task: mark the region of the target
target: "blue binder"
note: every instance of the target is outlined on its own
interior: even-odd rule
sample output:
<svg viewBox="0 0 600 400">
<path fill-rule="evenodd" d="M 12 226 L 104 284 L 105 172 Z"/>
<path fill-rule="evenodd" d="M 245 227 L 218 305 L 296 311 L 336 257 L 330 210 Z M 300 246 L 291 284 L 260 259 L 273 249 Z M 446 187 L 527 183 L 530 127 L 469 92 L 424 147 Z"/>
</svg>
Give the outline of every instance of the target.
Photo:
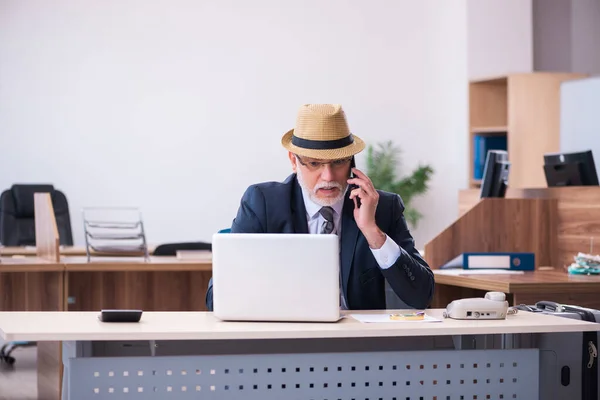
<svg viewBox="0 0 600 400">
<path fill-rule="evenodd" d="M 474 135 L 473 139 L 474 141 L 473 146 L 474 152 L 473 165 L 474 169 L 473 178 L 479 180 L 483 178 L 483 173 L 487 156 L 488 150 L 507 150 L 507 136 L 496 136 Z"/>
<path fill-rule="evenodd" d="M 526 252 L 517 253 L 499 252 L 471 252 L 461 254 L 452 260 L 443 265 L 440 269 L 497 269 L 521 271 L 533 271 L 535 268 L 535 254 Z"/>
</svg>

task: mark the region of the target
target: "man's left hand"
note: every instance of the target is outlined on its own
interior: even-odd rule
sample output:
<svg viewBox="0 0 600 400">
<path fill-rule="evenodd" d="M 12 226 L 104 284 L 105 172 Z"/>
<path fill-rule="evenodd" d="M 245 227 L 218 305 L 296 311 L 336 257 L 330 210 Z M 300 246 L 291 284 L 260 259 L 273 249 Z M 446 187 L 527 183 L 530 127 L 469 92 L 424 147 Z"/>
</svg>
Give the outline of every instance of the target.
<svg viewBox="0 0 600 400">
<path fill-rule="evenodd" d="M 371 248 L 378 249 L 385 243 L 386 237 L 384 233 L 380 230 L 376 224 L 375 215 L 379 199 L 379 195 L 368 176 L 354 167 L 352 171 L 355 177 L 347 180 L 347 182 L 358 186 L 358 188 L 353 189 L 350 194 L 350 198 L 354 201 L 355 206 L 354 211 L 354 218 L 359 228 L 367 240 Z M 357 202 L 357 197 L 360 198 L 361 205 L 359 208 Z"/>
</svg>

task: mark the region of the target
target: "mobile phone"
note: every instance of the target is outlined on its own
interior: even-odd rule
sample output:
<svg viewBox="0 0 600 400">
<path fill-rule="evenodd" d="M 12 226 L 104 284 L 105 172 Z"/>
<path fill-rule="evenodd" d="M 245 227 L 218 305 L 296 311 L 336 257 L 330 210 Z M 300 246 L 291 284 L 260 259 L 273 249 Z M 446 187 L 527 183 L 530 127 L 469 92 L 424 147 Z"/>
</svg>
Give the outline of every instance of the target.
<svg viewBox="0 0 600 400">
<path fill-rule="evenodd" d="M 355 176 L 353 172 L 352 173 L 352 169 L 356 167 L 355 159 L 354 155 L 351 160 L 350 179 L 355 178 Z M 351 193 L 351 191 L 357 188 L 359 188 L 359 186 L 355 184 L 350 184 L 349 187 L 348 193 Z M 357 203 L 357 208 L 360 208 L 361 206 L 361 201 L 359 197 L 356 197 Z"/>
</svg>

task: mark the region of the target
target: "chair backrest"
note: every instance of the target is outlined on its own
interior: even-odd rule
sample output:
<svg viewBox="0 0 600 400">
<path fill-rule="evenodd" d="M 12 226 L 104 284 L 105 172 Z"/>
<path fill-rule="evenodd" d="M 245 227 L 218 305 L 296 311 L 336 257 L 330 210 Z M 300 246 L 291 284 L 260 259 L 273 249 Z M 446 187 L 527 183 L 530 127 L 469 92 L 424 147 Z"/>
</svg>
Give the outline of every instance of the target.
<svg viewBox="0 0 600 400">
<path fill-rule="evenodd" d="M 16 184 L 0 194 L 0 243 L 5 246 L 36 246 L 35 231 L 34 193 L 50 193 L 54 210 L 61 245 L 72 246 L 73 242 L 68 202 L 66 196 L 60 191 L 54 189 L 53 185 L 47 184 Z"/>
<path fill-rule="evenodd" d="M 174 243 L 162 244 L 156 247 L 153 253 L 154 256 L 175 256 L 179 250 L 205 250 L 212 251 L 212 244 L 204 242 L 186 242 L 182 243 Z"/>
</svg>

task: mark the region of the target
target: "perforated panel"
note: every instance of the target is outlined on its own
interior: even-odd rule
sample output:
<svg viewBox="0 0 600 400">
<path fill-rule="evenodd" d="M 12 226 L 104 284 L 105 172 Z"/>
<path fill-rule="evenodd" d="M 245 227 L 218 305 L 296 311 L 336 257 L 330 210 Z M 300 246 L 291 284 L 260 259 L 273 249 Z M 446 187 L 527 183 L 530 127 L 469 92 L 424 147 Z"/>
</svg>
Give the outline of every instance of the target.
<svg viewBox="0 0 600 400">
<path fill-rule="evenodd" d="M 101 399 L 188 399 L 281 399 L 432 400 L 538 399 L 539 354 L 537 349 L 516 350 L 484 350 L 317 354 L 299 354 L 114 358 L 77 358 L 70 361 L 70 398 Z"/>
</svg>

